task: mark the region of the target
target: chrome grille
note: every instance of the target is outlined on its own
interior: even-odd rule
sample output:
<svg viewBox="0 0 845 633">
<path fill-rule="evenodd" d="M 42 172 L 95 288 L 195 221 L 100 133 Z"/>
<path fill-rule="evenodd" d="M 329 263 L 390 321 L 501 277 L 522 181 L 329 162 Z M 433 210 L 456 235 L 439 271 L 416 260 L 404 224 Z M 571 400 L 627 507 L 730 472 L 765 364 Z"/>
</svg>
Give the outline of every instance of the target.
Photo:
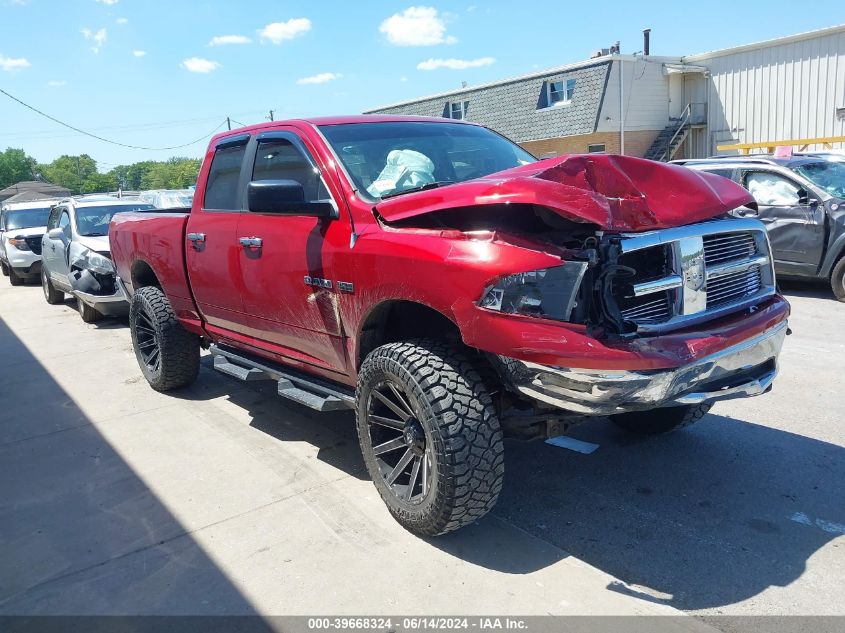
<svg viewBox="0 0 845 633">
<path fill-rule="evenodd" d="M 666 321 L 672 316 L 671 302 L 667 292 L 663 296 L 657 299 L 645 301 L 633 307 L 621 311 L 625 319 L 636 322 L 649 323 L 658 323 Z"/>
<path fill-rule="evenodd" d="M 643 331 L 657 331 L 671 329 L 707 320 L 728 312 L 752 305 L 775 292 L 774 271 L 764 225 L 756 220 L 744 219 L 714 221 L 640 234 L 622 235 L 619 264 L 638 271 L 634 278 L 614 282 L 613 293 L 623 316 Z"/>
<path fill-rule="evenodd" d="M 755 294 L 759 291 L 762 285 L 761 267 L 757 266 L 743 271 L 734 272 L 720 276 L 708 281 L 707 288 L 707 308 L 710 309 L 731 303 L 746 296 Z"/>
<path fill-rule="evenodd" d="M 756 253 L 757 247 L 754 235 L 747 232 L 741 233 L 730 233 L 705 236 L 703 240 L 706 262 L 708 266 L 726 262 L 749 258 Z"/>
</svg>

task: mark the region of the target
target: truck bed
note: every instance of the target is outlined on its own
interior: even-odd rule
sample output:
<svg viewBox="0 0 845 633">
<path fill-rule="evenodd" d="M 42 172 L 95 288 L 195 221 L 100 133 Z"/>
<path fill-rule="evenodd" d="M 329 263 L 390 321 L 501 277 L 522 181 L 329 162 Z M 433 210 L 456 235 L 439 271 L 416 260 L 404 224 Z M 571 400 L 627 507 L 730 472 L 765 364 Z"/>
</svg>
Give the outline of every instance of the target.
<svg viewBox="0 0 845 633">
<path fill-rule="evenodd" d="M 185 232 L 190 209 L 173 208 L 157 210 L 153 212 L 137 212 L 116 214 L 112 220 L 109 231 L 111 252 L 120 278 L 132 295 L 139 285 L 147 285 L 150 281 L 143 277 L 155 271 L 158 284 L 170 299 L 177 315 L 193 321 L 199 317 L 189 288 L 185 258 Z M 130 271 L 128 262 L 132 262 Z"/>
</svg>

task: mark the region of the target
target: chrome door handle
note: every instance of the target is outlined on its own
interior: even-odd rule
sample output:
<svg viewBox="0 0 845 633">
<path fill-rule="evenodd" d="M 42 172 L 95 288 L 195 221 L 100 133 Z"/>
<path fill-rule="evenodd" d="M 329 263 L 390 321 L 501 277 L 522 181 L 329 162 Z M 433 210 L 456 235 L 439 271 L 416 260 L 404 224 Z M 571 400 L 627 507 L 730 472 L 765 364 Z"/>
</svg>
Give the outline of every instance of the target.
<svg viewBox="0 0 845 633">
<path fill-rule="evenodd" d="M 189 233 L 185 236 L 191 243 L 191 245 L 194 250 L 199 252 L 203 250 L 206 239 L 205 233 Z"/>
<path fill-rule="evenodd" d="M 263 242 L 262 238 L 254 237 L 240 237 L 239 240 L 240 245 L 246 248 L 253 248 L 257 249 L 262 247 Z"/>
</svg>

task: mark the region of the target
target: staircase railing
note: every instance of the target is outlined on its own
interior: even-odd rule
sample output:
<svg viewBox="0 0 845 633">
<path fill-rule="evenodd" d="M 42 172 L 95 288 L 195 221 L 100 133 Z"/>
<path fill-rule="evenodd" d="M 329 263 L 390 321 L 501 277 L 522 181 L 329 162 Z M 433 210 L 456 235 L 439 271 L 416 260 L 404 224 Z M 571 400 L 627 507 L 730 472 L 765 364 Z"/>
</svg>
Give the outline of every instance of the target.
<svg viewBox="0 0 845 633">
<path fill-rule="evenodd" d="M 659 160 L 660 161 L 665 161 L 669 159 L 669 154 L 672 148 L 674 142 L 683 130 L 690 124 L 692 103 L 689 103 L 684 110 L 679 118 L 680 122 L 674 135 L 672 136 Z"/>
</svg>

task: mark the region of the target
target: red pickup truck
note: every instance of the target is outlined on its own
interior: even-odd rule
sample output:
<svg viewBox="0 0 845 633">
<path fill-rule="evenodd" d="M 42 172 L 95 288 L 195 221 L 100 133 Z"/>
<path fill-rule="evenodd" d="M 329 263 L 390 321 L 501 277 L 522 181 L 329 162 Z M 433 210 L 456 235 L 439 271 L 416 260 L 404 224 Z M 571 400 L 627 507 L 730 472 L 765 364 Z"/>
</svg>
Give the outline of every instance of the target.
<svg viewBox="0 0 845 633">
<path fill-rule="evenodd" d="M 698 421 L 715 401 L 762 394 L 770 389 L 787 328 L 788 304 L 776 291 L 770 250 L 763 224 L 740 216 L 755 200 L 730 180 L 677 166 L 612 155 L 576 155 L 540 161 L 484 126 L 429 118 L 356 116 L 267 123 L 220 134 L 209 143 L 191 210 L 114 216 L 110 236 L 116 271 L 131 300 L 131 337 L 142 372 L 156 391 L 188 386 L 198 375 L 201 348 L 210 349 L 215 368 L 241 380 L 275 380 L 280 395 L 318 411 L 354 409 L 364 462 L 390 512 L 405 527 L 420 534 L 441 534 L 476 521 L 494 506 L 503 479 L 503 437 L 531 438 L 558 435 L 583 416 L 603 416 L 632 433 L 661 433 Z"/>
</svg>

